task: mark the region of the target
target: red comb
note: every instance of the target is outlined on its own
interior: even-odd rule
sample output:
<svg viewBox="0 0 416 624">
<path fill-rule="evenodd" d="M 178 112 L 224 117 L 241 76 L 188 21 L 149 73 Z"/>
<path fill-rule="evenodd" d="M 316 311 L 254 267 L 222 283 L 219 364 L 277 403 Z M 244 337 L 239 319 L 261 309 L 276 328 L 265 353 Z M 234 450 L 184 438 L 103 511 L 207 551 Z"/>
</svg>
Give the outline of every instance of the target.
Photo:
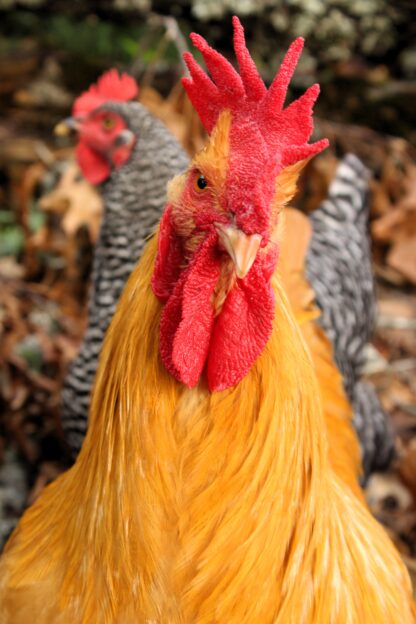
<svg viewBox="0 0 416 624">
<path fill-rule="evenodd" d="M 195 47 L 201 52 L 211 77 L 198 65 L 190 53 L 185 53 L 184 58 L 191 76 L 181 79 L 191 101 L 208 133 L 212 131 L 221 112 L 226 109 L 232 110 L 235 123 L 240 119 L 255 121 L 270 148 L 280 152 L 282 166 L 286 166 L 322 151 L 328 144 L 326 138 L 312 145 L 307 142 L 313 130 L 312 107 L 319 93 L 319 85 L 313 85 L 298 99 L 285 109 L 283 107 L 289 84 L 299 59 L 304 43 L 303 38 L 298 38 L 292 43 L 270 88 L 267 90 L 246 47 L 243 28 L 238 18 L 233 16 L 234 34 L 234 48 L 239 68 L 239 74 L 223 56 L 209 46 L 203 38 L 196 34 L 191 34 L 191 39 Z"/>
<path fill-rule="evenodd" d="M 137 94 L 139 89 L 135 80 L 130 76 L 125 73 L 119 75 L 117 69 L 110 69 L 98 78 L 97 82 L 91 85 L 89 89 L 78 97 L 74 103 L 72 112 L 74 116 L 85 114 L 95 109 L 108 101 L 127 101 L 133 99 Z"/>
</svg>

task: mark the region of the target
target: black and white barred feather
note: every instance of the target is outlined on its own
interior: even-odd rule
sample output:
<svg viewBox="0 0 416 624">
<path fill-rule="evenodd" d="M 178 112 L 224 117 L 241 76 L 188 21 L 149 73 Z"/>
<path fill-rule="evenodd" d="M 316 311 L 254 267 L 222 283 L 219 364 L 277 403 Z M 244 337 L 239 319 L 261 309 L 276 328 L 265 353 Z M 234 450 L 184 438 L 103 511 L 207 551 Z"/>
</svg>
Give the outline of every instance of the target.
<svg viewBox="0 0 416 624">
<path fill-rule="evenodd" d="M 92 280 L 88 312 L 88 325 L 79 353 L 71 365 L 63 387 L 62 422 L 72 454 L 77 455 L 86 432 L 90 396 L 104 337 L 127 279 L 142 253 L 147 237 L 155 231 L 165 203 L 167 183 L 172 177 L 187 168 L 188 158 L 176 140 L 162 123 L 154 118 L 142 105 L 136 102 L 110 102 L 100 108 L 116 112 L 124 118 L 128 127 L 138 138 L 131 158 L 123 167 L 113 170 L 110 177 L 101 187 L 104 209 L 100 232 L 93 259 Z"/>
<path fill-rule="evenodd" d="M 310 216 L 313 232 L 306 260 L 306 275 L 315 293 L 317 303 L 321 310 L 320 322 L 334 347 L 335 360 L 343 376 L 345 390 L 354 408 L 354 424 L 361 443 L 364 477 L 374 470 L 384 468 L 389 462 L 393 452 L 393 437 L 388 417 L 383 410 L 371 384 L 359 380 L 364 362 L 364 349 L 374 329 L 375 315 L 375 296 L 370 244 L 368 232 L 369 207 L 368 194 L 368 171 L 358 158 L 350 154 L 343 159 L 330 186 L 326 200 Z"/>
</svg>

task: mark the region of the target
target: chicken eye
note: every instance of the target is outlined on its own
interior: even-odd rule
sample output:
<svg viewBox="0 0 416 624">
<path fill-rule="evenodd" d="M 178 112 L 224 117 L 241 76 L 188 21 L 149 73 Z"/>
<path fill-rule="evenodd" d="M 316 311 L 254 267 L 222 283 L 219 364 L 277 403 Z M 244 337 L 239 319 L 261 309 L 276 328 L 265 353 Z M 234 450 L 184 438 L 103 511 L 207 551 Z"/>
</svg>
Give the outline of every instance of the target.
<svg viewBox="0 0 416 624">
<path fill-rule="evenodd" d="M 195 178 L 195 182 L 194 182 L 196 190 L 199 192 L 201 192 L 205 191 L 208 185 L 208 183 L 206 179 L 202 174 L 198 173 Z"/>
<path fill-rule="evenodd" d="M 106 131 L 111 130 L 115 127 L 116 123 L 113 117 L 104 117 L 102 120 L 102 126 Z"/>
</svg>

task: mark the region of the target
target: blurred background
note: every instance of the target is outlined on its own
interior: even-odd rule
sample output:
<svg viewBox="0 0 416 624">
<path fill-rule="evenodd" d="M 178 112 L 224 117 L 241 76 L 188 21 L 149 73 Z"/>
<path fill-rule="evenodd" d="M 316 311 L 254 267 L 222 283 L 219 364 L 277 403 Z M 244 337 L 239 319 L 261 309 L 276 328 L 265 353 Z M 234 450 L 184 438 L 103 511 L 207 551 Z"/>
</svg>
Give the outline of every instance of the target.
<svg viewBox="0 0 416 624">
<path fill-rule="evenodd" d="M 266 83 L 270 82 L 289 43 L 298 35 L 306 37 L 306 47 L 292 83 L 292 98 L 317 80 L 323 90 L 316 109 L 318 133 L 331 139 L 331 148 L 307 166 L 295 203 L 305 211 L 313 210 L 325 196 L 340 157 L 350 151 L 358 155 L 371 170 L 371 231 L 379 304 L 377 328 L 364 374 L 374 383 L 397 434 L 396 457 L 389 473 L 373 476 L 366 489 L 373 512 L 384 522 L 400 549 L 414 577 L 416 573 L 416 49 L 416 4 L 415 0 L 241 0 L 82 0 L 0 0 L 0 546 L 26 505 L 33 501 L 43 487 L 70 462 L 60 423 L 60 391 L 66 368 L 75 354 L 84 330 L 91 258 L 100 223 L 101 201 L 95 190 L 82 178 L 74 162 L 71 141 L 53 134 L 54 125 L 69 114 L 74 98 L 91 84 L 103 70 L 114 67 L 130 72 L 140 83 L 139 99 L 169 126 L 191 154 L 203 145 L 205 135 L 183 92 L 179 80 L 184 71 L 181 56 L 188 46 L 188 34 L 195 29 L 232 60 L 231 14 L 238 14 L 245 26 L 248 46 Z"/>
</svg>

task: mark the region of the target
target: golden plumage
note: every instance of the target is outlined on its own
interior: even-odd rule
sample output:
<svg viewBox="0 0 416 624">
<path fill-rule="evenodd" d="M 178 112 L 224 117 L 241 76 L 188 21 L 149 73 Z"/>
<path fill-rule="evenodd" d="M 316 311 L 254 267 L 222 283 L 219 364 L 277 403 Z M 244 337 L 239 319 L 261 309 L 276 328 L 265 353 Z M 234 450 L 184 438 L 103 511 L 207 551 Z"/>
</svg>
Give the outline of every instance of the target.
<svg viewBox="0 0 416 624">
<path fill-rule="evenodd" d="M 317 376 L 328 438 L 330 462 L 337 474 L 354 492 L 360 499 L 365 500 L 358 480 L 361 473 L 359 441 L 352 425 L 353 414 L 352 407 L 347 398 L 343 386 L 342 379 L 333 359 L 332 346 L 317 322 L 319 312 L 315 304 L 313 291 L 305 279 L 304 270 L 306 263 L 306 256 L 312 234 L 311 224 L 307 217 L 298 211 L 287 207 L 282 215 L 280 244 L 281 248 L 281 259 L 279 263 L 279 273 L 294 314 L 310 353 Z"/>
<path fill-rule="evenodd" d="M 161 306 L 149 288 L 157 244 L 153 238 L 128 283 L 106 339 L 94 392 L 89 431 L 76 465 L 50 485 L 26 513 L 12 537 L 0 565 L 0 624 L 151 624 L 291 624 L 362 624 L 409 624 L 415 621 L 408 575 L 387 535 L 346 483 L 357 468 L 354 456 L 346 473 L 336 460 L 331 468 L 328 455 L 335 459 L 345 441 L 328 424 L 327 409 L 324 420 L 320 399 L 318 362 L 324 362 L 325 382 L 321 384 L 321 394 L 334 379 L 338 394 L 338 376 L 331 377 L 326 341 L 312 344 L 312 361 L 307 347 L 308 331 L 302 337 L 295 317 L 277 274 L 275 279 L 276 313 L 273 333 L 267 347 L 243 381 L 235 387 L 212 395 L 202 383 L 192 391 L 176 381 L 161 365 L 157 348 Z"/>
</svg>

